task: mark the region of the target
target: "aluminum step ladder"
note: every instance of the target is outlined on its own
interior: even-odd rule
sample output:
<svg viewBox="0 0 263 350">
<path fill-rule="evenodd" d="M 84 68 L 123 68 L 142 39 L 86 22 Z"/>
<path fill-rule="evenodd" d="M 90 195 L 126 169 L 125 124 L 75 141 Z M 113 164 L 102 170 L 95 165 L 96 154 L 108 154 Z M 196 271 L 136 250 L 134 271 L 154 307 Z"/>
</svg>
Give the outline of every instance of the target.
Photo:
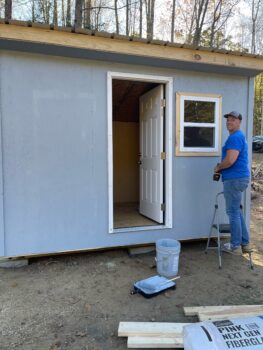
<svg viewBox="0 0 263 350">
<path fill-rule="evenodd" d="M 217 193 L 214 207 L 214 211 L 211 225 L 206 247 L 205 252 L 207 254 L 209 249 L 216 249 L 218 254 L 219 268 L 220 270 L 222 267 L 222 257 L 221 240 L 221 236 L 224 235 L 224 237 L 231 234 L 230 230 L 230 226 L 229 224 L 221 223 L 219 221 L 219 197 L 223 195 L 224 193 L 225 192 L 220 192 L 218 193 Z M 216 246 L 210 246 L 211 238 L 213 238 L 212 235 L 215 230 L 216 232 Z M 254 267 L 252 259 L 252 251 L 243 254 L 248 254 L 249 258 L 250 268 L 253 269 Z M 242 204 L 240 207 L 241 211 L 243 209 Z"/>
</svg>

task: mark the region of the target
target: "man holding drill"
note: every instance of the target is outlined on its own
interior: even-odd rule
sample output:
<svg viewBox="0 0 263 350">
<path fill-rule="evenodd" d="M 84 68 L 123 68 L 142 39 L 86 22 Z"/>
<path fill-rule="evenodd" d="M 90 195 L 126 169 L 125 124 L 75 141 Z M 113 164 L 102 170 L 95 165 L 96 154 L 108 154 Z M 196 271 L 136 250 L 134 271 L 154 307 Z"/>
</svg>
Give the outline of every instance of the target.
<svg viewBox="0 0 263 350">
<path fill-rule="evenodd" d="M 242 115 L 235 111 L 233 111 L 223 116 L 227 119 L 226 125 L 229 132 L 229 136 L 222 149 L 222 161 L 216 165 L 214 172 L 222 175 L 223 184 L 226 207 L 226 212 L 229 218 L 231 237 L 231 241 L 222 245 L 222 250 L 226 252 L 238 255 L 251 252 L 251 248 L 249 242 L 249 235 L 243 216 L 240 206 L 241 206 L 242 194 L 248 186 L 249 182 L 250 173 L 248 165 L 248 146 L 244 134 L 240 129 L 242 119 Z"/>
</svg>

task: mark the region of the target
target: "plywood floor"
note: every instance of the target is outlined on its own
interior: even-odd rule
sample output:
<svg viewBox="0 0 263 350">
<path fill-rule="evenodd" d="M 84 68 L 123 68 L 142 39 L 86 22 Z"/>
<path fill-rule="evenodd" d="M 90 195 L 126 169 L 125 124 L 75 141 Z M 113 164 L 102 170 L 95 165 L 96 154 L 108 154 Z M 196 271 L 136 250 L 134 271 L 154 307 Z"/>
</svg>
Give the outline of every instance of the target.
<svg viewBox="0 0 263 350">
<path fill-rule="evenodd" d="M 119 203 L 114 205 L 114 228 L 134 227 L 147 226 L 159 225 L 158 223 L 140 214 L 138 210 L 139 206 L 139 204 L 135 203 L 127 203 L 119 204 Z"/>
</svg>

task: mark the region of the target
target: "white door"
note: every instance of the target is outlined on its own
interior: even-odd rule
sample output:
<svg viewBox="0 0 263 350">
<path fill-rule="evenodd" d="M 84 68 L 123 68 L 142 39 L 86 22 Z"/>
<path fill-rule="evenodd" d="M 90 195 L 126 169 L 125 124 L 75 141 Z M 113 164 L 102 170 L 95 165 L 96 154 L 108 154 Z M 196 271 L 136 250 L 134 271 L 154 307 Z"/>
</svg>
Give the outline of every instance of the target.
<svg viewBox="0 0 263 350">
<path fill-rule="evenodd" d="M 140 213 L 159 223 L 163 223 L 163 210 L 162 206 L 163 202 L 163 162 L 162 158 L 163 146 L 163 109 L 162 105 L 163 95 L 163 86 L 161 84 L 140 97 Z"/>
</svg>

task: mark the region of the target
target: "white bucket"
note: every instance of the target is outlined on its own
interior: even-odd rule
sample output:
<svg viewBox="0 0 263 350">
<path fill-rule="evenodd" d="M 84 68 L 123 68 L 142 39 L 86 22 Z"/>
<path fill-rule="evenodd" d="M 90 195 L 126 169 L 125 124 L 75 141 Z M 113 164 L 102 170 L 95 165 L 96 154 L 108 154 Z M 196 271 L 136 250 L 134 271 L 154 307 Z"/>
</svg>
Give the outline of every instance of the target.
<svg viewBox="0 0 263 350">
<path fill-rule="evenodd" d="M 181 244 L 177 240 L 169 239 L 161 239 L 156 241 L 156 256 L 157 270 L 158 274 L 162 276 L 169 277 L 176 276 L 178 272 L 179 258 L 179 256 L 181 248 Z"/>
</svg>

